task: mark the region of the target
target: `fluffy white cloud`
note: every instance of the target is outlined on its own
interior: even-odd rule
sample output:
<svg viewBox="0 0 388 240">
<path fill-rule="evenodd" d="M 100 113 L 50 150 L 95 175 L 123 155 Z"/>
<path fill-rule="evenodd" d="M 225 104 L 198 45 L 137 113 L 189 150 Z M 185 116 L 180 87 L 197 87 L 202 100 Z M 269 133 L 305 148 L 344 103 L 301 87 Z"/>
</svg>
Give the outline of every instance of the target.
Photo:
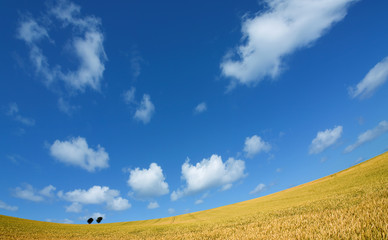
<svg viewBox="0 0 388 240">
<path fill-rule="evenodd" d="M 376 91 L 378 87 L 382 86 L 388 79 L 388 57 L 386 57 L 372 68 L 367 74 L 361 82 L 359 82 L 355 88 L 350 88 L 349 90 L 349 94 L 354 98 L 358 97 L 361 98 L 365 98 L 370 96 Z"/>
<path fill-rule="evenodd" d="M 270 151 L 271 147 L 272 146 L 268 143 L 262 140 L 263 139 L 259 136 L 255 135 L 251 137 L 247 137 L 245 141 L 244 149 L 243 149 L 247 156 L 247 157 L 251 158 L 255 155 L 263 151 L 263 152 L 267 152 Z"/>
<path fill-rule="evenodd" d="M 16 206 L 11 206 L 0 200 L 0 209 L 3 209 L 9 211 L 17 211 L 18 209 L 18 207 Z"/>
<path fill-rule="evenodd" d="M 259 193 L 265 190 L 266 185 L 262 183 L 261 183 L 257 185 L 254 190 L 253 190 L 248 194 L 250 194 L 254 195 Z"/>
<path fill-rule="evenodd" d="M 107 202 L 107 205 L 108 209 L 116 211 L 120 211 L 125 210 L 131 207 L 131 205 L 128 200 L 121 197 L 116 197 L 118 198 L 113 198 L 113 199 Z"/>
<path fill-rule="evenodd" d="M 136 119 L 143 122 L 145 124 L 149 123 L 151 118 L 155 111 L 155 108 L 153 104 L 150 99 L 150 97 L 148 94 L 144 94 L 143 97 L 143 98 L 139 106 L 136 110 L 134 117 Z"/>
<path fill-rule="evenodd" d="M 102 186 L 94 186 L 87 190 L 81 189 L 76 189 L 76 190 L 64 193 L 60 191 L 57 196 L 65 200 L 74 203 L 65 209 L 68 211 L 78 211 L 82 207 L 81 204 L 101 204 L 106 203 L 107 209 L 118 211 L 125 210 L 131 207 L 131 205 L 127 199 L 120 198 L 120 193 L 118 190 L 110 189 L 106 186 L 100 187 Z"/>
<path fill-rule="evenodd" d="M 314 138 L 310 146 L 309 154 L 317 154 L 323 151 L 327 148 L 332 145 L 340 138 L 342 134 L 343 128 L 342 126 L 338 126 L 332 129 L 327 129 L 323 131 L 318 132 L 316 138 Z"/>
<path fill-rule="evenodd" d="M 345 152 L 347 153 L 352 151 L 363 144 L 374 139 L 378 137 L 384 133 L 388 131 L 388 122 L 386 121 L 381 121 L 375 128 L 368 130 L 359 135 L 357 141 L 353 144 L 346 147 Z"/>
<path fill-rule="evenodd" d="M 95 90 L 100 90 L 100 83 L 102 79 L 103 73 L 105 69 L 104 65 L 105 55 L 104 49 L 102 44 L 103 40 L 103 36 L 102 33 L 95 31 L 90 32 L 85 32 L 84 38 L 80 38 L 74 39 L 74 49 L 79 61 L 80 65 L 79 69 L 75 71 L 63 76 L 63 79 L 68 85 L 77 90 L 84 91 L 85 87 L 90 87 Z"/>
<path fill-rule="evenodd" d="M 77 202 L 73 202 L 71 205 L 66 207 L 66 212 L 71 212 L 78 213 L 82 211 L 82 206 L 81 204 Z"/>
<path fill-rule="evenodd" d="M 62 80 L 70 89 L 78 91 L 84 91 L 87 86 L 95 90 L 99 90 L 105 68 L 104 63 L 107 59 L 103 45 L 104 37 L 100 29 L 101 21 L 93 16 L 81 16 L 80 7 L 66 0 L 56 2 L 58 3 L 47 11 L 41 24 L 36 20 L 31 17 L 20 20 L 17 37 L 25 42 L 30 50 L 30 59 L 37 73 L 41 74 L 44 78 L 47 86 L 57 80 Z M 54 67 L 50 66 L 45 55 L 44 55 L 39 43 L 46 39 L 51 43 L 55 42 L 50 39 L 48 31 L 44 23 L 58 21 L 57 25 L 63 28 L 70 27 L 72 36 L 67 47 L 74 55 L 78 61 L 77 70 L 72 70 L 62 71 L 63 67 L 58 65 Z"/>
<path fill-rule="evenodd" d="M 283 63 L 283 58 L 298 50 L 309 46 L 327 32 L 328 29 L 345 17 L 349 4 L 358 0 L 318 0 L 314 1 L 306 0 L 265 0 L 267 7 L 267 11 L 262 11 L 252 18 L 244 16 L 242 26 L 242 44 L 234 51 L 227 54 L 220 65 L 223 75 L 232 78 L 230 88 L 237 84 L 254 85 L 261 81 L 267 76 L 274 78 L 281 72 Z"/>
<path fill-rule="evenodd" d="M 44 197 L 54 197 L 53 192 L 56 188 L 55 187 L 51 185 L 47 186 L 41 190 L 36 190 L 32 185 L 28 184 L 24 184 L 23 188 L 21 187 L 17 187 L 13 189 L 13 193 L 14 197 L 15 197 L 36 202 L 40 202 L 44 200 Z"/>
<path fill-rule="evenodd" d="M 202 102 L 196 106 L 194 110 L 195 113 L 198 114 L 203 112 L 207 110 L 207 104 L 204 102 Z"/>
<path fill-rule="evenodd" d="M 59 197 L 71 202 L 76 202 L 84 204 L 100 204 L 119 196 L 120 192 L 118 190 L 108 189 L 110 188 L 106 186 L 100 187 L 102 186 L 94 186 L 87 190 L 81 189 L 76 189 L 76 190 L 64 193 L 60 192 Z"/>
<path fill-rule="evenodd" d="M 77 138 L 73 138 L 69 141 L 61 141 L 57 140 L 51 145 L 50 149 L 50 153 L 53 157 L 62 162 L 73 165 L 78 166 L 90 172 L 93 172 L 97 169 L 101 169 L 109 167 L 108 160 L 109 162 L 109 156 L 105 149 L 99 145 L 98 145 L 96 150 L 89 147 L 85 139 L 86 138 L 78 137 Z"/>
<path fill-rule="evenodd" d="M 19 114 L 19 109 L 17 104 L 15 103 L 10 103 L 8 107 L 7 113 L 5 113 L 9 116 L 15 118 L 13 119 L 23 124 L 28 126 L 32 126 L 35 125 L 35 120 L 33 119 L 24 117 Z"/>
<path fill-rule="evenodd" d="M 149 209 L 154 209 L 159 208 L 159 204 L 155 201 L 154 202 L 150 202 L 147 207 Z"/>
<path fill-rule="evenodd" d="M 149 169 L 141 169 L 137 168 L 133 170 L 130 170 L 130 175 L 127 183 L 131 187 L 134 192 L 136 197 L 140 199 L 144 199 L 151 198 L 163 195 L 168 194 L 169 190 L 168 185 L 165 181 L 165 178 L 163 174 L 162 168 L 155 163 L 151 163 Z"/>
<path fill-rule="evenodd" d="M 171 200 L 175 201 L 183 196 L 195 194 L 214 187 L 226 186 L 245 176 L 244 172 L 245 168 L 245 162 L 241 160 L 237 160 L 230 158 L 224 163 L 221 157 L 217 155 L 213 155 L 208 159 L 204 159 L 200 162 L 195 165 L 191 165 L 187 160 L 182 166 L 182 179 L 186 180 L 186 185 L 183 190 L 178 189 L 177 191 L 172 192 L 171 196 Z"/>
</svg>

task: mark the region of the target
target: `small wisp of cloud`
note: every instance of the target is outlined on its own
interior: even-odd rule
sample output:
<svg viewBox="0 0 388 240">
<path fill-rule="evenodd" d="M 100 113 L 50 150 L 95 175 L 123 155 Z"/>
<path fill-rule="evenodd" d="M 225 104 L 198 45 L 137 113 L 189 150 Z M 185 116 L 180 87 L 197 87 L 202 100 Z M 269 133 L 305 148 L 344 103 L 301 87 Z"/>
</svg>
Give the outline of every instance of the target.
<svg viewBox="0 0 388 240">
<path fill-rule="evenodd" d="M 385 58 L 374 66 L 367 74 L 362 81 L 357 84 L 356 87 L 350 88 L 349 89 L 349 93 L 352 98 L 357 98 L 364 99 L 369 97 L 373 95 L 375 91 L 385 83 L 388 79 L 388 57 L 385 57 Z"/>
<path fill-rule="evenodd" d="M 343 127 L 342 126 L 338 126 L 331 129 L 327 129 L 324 131 L 319 131 L 316 136 L 312 141 L 311 146 L 310 144 L 309 154 L 316 154 L 320 153 L 336 142 L 341 136 L 343 131 Z"/>
<path fill-rule="evenodd" d="M 248 194 L 255 195 L 265 190 L 266 189 L 266 185 L 262 183 L 258 184 L 255 188 Z"/>
<path fill-rule="evenodd" d="M 3 209 L 9 211 L 17 211 L 18 209 L 18 207 L 17 206 L 13 206 L 9 205 L 4 202 L 0 200 L 0 209 Z"/>
<path fill-rule="evenodd" d="M 8 105 L 8 108 L 6 114 L 7 115 L 11 117 L 16 121 L 23 124 L 23 125 L 30 126 L 34 126 L 35 124 L 35 120 L 33 119 L 22 116 L 19 112 L 19 108 L 17 104 L 13 102 Z"/>
<path fill-rule="evenodd" d="M 388 131 L 388 121 L 384 121 L 386 120 L 382 121 L 374 128 L 366 131 L 359 135 L 356 142 L 355 143 L 350 145 L 345 148 L 344 152 L 347 153 L 351 152 L 360 146 L 367 142 L 371 141 Z"/>
<path fill-rule="evenodd" d="M 204 112 L 207 111 L 207 106 L 206 102 L 201 102 L 201 103 L 197 105 L 194 109 L 194 114 L 199 114 Z"/>
</svg>

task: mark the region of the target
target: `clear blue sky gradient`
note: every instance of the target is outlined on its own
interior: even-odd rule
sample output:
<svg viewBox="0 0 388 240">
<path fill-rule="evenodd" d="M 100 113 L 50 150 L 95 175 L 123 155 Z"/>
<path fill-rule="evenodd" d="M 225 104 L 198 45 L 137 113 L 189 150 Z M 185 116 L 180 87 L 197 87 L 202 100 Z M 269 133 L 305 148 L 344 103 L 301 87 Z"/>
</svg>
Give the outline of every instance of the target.
<svg viewBox="0 0 388 240">
<path fill-rule="evenodd" d="M 346 147 L 356 142 L 360 134 L 376 128 L 381 121 L 388 121 L 388 85 L 386 81 L 368 98 L 351 97 L 348 89 L 357 85 L 375 65 L 388 56 L 388 2 L 384 0 L 356 1 L 346 8 L 346 16 L 323 33 L 317 40 L 286 55 L 283 59 L 283 69 L 274 80 L 267 76 L 255 85 L 248 86 L 240 84 L 230 91 L 226 91 L 232 79 L 222 74 L 220 66 L 226 54 L 243 43 L 241 30 L 244 19 L 266 13 L 268 7 L 261 1 L 252 0 L 236 1 L 119 1 L 115 2 L 74 0 L 74 4 L 81 6 L 81 16 L 93 16 L 101 20 L 100 29 L 104 37 L 103 46 L 107 58 L 99 92 L 87 86 L 84 92 L 73 91 L 62 83 L 46 86 L 29 59 L 29 47 L 17 37 L 19 24 L 26 16 L 35 19 L 51 18 L 46 13 L 57 1 L 0 1 L 0 64 L 0 201 L 15 210 L 0 205 L 0 214 L 43 221 L 85 223 L 83 218 L 96 213 L 105 214 L 104 222 L 128 221 L 163 217 L 213 208 L 266 195 L 337 172 L 388 150 L 388 132 L 385 130 L 349 153 L 345 151 Z M 222 183 L 172 201 L 171 193 L 186 186 L 180 170 L 188 157 L 193 165 L 214 154 L 221 156 L 224 162 L 231 157 L 245 162 L 245 175 L 232 182 L 231 189 L 221 191 Z M 50 154 L 50 147 L 56 140 L 67 141 L 78 136 L 85 138 L 90 148 L 95 150 L 99 144 L 109 155 L 109 167 L 90 172 L 80 167 L 63 163 Z M 84 204 L 81 212 L 65 212 L 70 203 L 58 195 L 59 191 L 68 192 L 77 189 L 87 190 L 94 186 L 104 186 L 120 191 L 120 197 L 127 199 L 132 207 L 121 211 L 109 210 L 105 204 Z M 129 169 L 148 168 L 152 162 L 161 166 L 170 193 L 145 200 L 131 196 L 132 188 L 128 185 Z M 76 69 L 78 62 L 68 52 L 72 30 L 53 20 L 48 25 L 50 39 L 39 43 L 51 66 L 61 65 L 63 69 Z M 135 119 L 136 103 L 126 104 L 122 95 L 132 87 L 136 88 L 135 99 L 138 105 L 144 93 L 149 95 L 156 110 L 147 124 Z M 319 132 L 333 129 L 340 125 L 344 128 L 337 140 L 318 153 L 310 153 L 310 147 Z M 52 196 L 38 202 L 19 198 L 14 194 L 17 188 L 23 188 L 29 183 L 37 192 L 50 184 L 56 188 Z M 246 137 L 258 136 L 272 148 L 249 157 L 243 149 Z M 75 109 L 68 115 L 58 108 L 58 99 L 62 97 Z M 196 105 L 206 102 L 207 109 L 199 114 L 195 112 Z M 150 201 L 157 201 L 160 207 L 153 209 L 146 208 Z M 250 194 L 261 182 L 266 187 L 258 193 Z M 12 115 L 9 111 L 12 104 L 17 104 L 18 112 Z M 34 124 L 23 123 L 20 118 L 33 120 Z M 202 198 L 203 203 L 195 204 Z"/>
</svg>

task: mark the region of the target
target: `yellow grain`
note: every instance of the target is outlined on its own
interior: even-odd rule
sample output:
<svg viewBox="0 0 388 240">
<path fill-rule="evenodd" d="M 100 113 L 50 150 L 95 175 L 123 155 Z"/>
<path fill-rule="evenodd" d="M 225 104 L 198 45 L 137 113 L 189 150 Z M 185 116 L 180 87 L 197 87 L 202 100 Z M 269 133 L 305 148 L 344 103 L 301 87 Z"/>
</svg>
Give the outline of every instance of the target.
<svg viewBox="0 0 388 240">
<path fill-rule="evenodd" d="M 143 221 L 88 225 L 62 224 L 33 221 L 0 215 L 0 239 L 104 239 L 108 240 L 131 239 L 388 239 L 388 152 L 365 162 L 330 176 L 280 192 L 263 197 L 214 209 L 167 218 Z"/>
</svg>

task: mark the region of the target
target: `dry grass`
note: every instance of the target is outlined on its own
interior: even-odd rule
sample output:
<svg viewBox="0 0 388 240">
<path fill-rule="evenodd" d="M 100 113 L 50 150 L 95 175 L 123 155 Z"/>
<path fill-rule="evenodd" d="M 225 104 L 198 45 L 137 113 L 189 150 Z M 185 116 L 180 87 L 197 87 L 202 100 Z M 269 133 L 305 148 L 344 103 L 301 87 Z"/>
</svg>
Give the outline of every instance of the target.
<svg viewBox="0 0 388 240">
<path fill-rule="evenodd" d="M 0 215 L 0 239 L 165 239 L 310 239 L 388 239 L 388 152 L 343 171 L 309 183 L 267 196 L 243 202 L 210 210 L 167 218 L 142 221 L 92 225 L 79 225 L 48 223 L 15 218 Z"/>
</svg>

